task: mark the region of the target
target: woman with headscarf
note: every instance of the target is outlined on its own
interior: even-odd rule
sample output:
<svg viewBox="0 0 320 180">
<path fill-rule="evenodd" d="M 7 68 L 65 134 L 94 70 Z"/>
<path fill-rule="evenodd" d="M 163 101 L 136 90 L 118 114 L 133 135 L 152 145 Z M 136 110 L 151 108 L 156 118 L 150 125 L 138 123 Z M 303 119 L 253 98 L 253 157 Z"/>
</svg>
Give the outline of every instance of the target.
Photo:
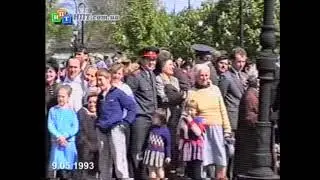
<svg viewBox="0 0 320 180">
<path fill-rule="evenodd" d="M 226 174 L 227 160 L 224 139 L 231 136 L 231 128 L 223 98 L 219 89 L 217 86 L 212 84 L 210 80 L 210 69 L 207 65 L 203 64 L 197 64 L 194 69 L 195 71 L 195 88 L 188 92 L 188 97 L 187 102 L 191 101 L 195 101 L 198 105 L 199 109 L 199 116 L 204 118 L 204 123 L 206 128 L 206 132 L 204 136 L 203 151 L 203 162 L 204 170 L 212 169 L 211 168 L 214 164 L 216 173 L 215 178 L 219 180 L 223 180 L 227 179 Z M 213 172 L 211 173 L 209 178 L 214 178 Z"/>
<path fill-rule="evenodd" d="M 236 133 L 235 153 L 234 162 L 234 175 L 241 173 L 246 173 L 252 166 L 252 157 L 247 155 L 253 154 L 251 153 L 257 148 L 253 146 L 252 147 L 251 143 L 245 143 L 252 140 L 255 133 L 255 125 L 258 121 L 259 105 L 259 81 L 257 77 L 251 76 L 248 80 L 248 88 L 242 98 L 240 102 L 238 129 Z"/>
</svg>

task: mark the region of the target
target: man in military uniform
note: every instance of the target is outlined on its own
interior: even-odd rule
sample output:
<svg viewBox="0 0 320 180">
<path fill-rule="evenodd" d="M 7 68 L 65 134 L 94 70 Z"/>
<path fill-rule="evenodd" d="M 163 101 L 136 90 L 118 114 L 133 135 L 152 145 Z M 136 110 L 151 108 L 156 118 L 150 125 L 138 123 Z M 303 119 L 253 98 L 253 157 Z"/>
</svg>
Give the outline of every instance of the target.
<svg viewBox="0 0 320 180">
<path fill-rule="evenodd" d="M 212 52 L 213 53 L 215 51 L 214 48 L 211 47 L 206 45 L 200 44 L 195 44 L 190 47 L 195 51 L 196 55 L 196 64 L 206 64 L 209 66 L 210 70 L 210 78 L 211 82 L 215 85 L 218 85 L 218 81 L 217 74 L 216 70 L 212 62 L 213 56 Z"/>
<path fill-rule="evenodd" d="M 154 47 L 149 47 L 142 50 L 141 58 L 139 62 L 140 66 L 139 72 L 136 73 L 127 77 L 126 82 L 130 87 L 134 93 L 137 104 L 137 111 L 136 120 L 133 124 L 131 128 L 130 153 L 133 164 L 133 168 L 135 179 L 147 179 L 148 176 L 145 165 L 144 167 L 141 162 L 137 160 L 137 156 L 142 150 L 143 146 L 148 134 L 148 131 L 151 125 L 152 114 L 157 108 L 157 103 L 156 82 L 155 75 L 153 71 L 156 65 L 156 61 L 158 57 L 159 50 Z"/>
</svg>

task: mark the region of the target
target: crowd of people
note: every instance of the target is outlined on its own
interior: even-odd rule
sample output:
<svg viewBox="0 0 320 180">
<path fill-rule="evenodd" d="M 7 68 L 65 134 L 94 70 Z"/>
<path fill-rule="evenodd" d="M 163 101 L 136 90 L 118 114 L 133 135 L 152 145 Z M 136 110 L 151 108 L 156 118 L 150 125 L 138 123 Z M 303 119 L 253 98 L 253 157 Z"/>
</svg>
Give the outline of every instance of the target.
<svg viewBox="0 0 320 180">
<path fill-rule="evenodd" d="M 92 58 L 84 47 L 77 48 L 77 52 L 61 66 L 54 58 L 47 61 L 46 70 L 46 116 L 48 128 L 47 141 L 47 178 L 53 178 L 81 180 L 92 179 L 108 180 L 113 178 L 124 179 L 158 179 L 168 177 L 168 173 L 191 179 L 214 178 L 221 180 L 232 179 L 233 175 L 246 171 L 252 162 L 248 159 L 245 167 L 233 166 L 239 161 L 244 162 L 246 158 L 233 158 L 234 151 L 243 147 L 234 145 L 241 128 L 250 131 L 258 120 L 259 106 L 259 85 L 258 72 L 255 64 L 249 62 L 246 51 L 241 48 L 235 48 L 229 53 L 222 51 L 218 54 L 211 53 L 214 49 L 208 46 L 196 44 L 192 47 L 197 55 L 195 60 L 176 58 L 167 50 L 150 47 L 144 48 L 136 62 L 132 62 L 123 54 L 106 62 L 103 56 L 99 55 Z M 277 111 L 278 106 L 274 105 L 272 111 Z"/>
</svg>

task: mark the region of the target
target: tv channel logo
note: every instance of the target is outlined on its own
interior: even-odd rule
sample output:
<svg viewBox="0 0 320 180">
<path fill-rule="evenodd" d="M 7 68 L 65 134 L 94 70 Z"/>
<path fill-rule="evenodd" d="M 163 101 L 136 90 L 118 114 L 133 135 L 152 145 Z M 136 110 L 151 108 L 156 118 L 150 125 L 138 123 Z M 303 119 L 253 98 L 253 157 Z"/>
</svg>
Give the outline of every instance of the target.
<svg viewBox="0 0 320 180">
<path fill-rule="evenodd" d="M 56 24 L 71 25 L 73 24 L 73 19 L 71 14 L 68 14 L 68 11 L 66 9 L 62 8 L 59 9 L 55 12 L 51 13 L 51 22 Z"/>
<path fill-rule="evenodd" d="M 112 22 L 117 21 L 121 18 L 120 17 L 119 15 L 94 15 L 90 13 L 74 14 L 73 15 L 68 13 L 68 11 L 64 8 L 60 8 L 55 12 L 51 13 L 51 22 L 56 24 L 71 25 L 72 25 L 74 21 L 110 21 Z"/>
</svg>

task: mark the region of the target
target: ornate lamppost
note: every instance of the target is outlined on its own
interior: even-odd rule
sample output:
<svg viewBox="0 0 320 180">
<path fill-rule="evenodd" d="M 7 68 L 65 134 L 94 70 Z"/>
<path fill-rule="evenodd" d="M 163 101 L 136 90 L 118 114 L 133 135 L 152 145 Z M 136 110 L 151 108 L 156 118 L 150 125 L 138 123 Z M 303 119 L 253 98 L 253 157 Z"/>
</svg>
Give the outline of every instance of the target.
<svg viewBox="0 0 320 180">
<path fill-rule="evenodd" d="M 82 19 L 81 24 L 81 44 L 84 45 L 84 22 Z M 86 8 L 86 7 L 85 3 L 81 2 L 82 3 L 79 3 L 78 7 L 78 11 L 79 13 L 82 6 L 83 8 L 83 9 L 82 13 L 85 14 Z"/>
<path fill-rule="evenodd" d="M 240 47 L 244 48 L 244 34 L 243 19 L 243 4 L 242 0 L 239 0 L 239 17 L 240 33 Z"/>
<path fill-rule="evenodd" d="M 272 135 L 272 124 L 270 121 L 271 93 L 272 84 L 275 77 L 275 73 L 277 56 L 274 52 L 275 47 L 276 43 L 275 33 L 274 18 L 274 10 L 275 4 L 274 0 L 264 0 L 264 17 L 260 42 L 262 46 L 262 50 L 259 57 L 257 62 L 259 73 L 260 82 L 259 103 L 259 119 L 256 125 L 254 134 L 252 136 L 253 140 L 247 142 L 249 146 L 254 146 L 255 151 L 248 155 L 252 157 L 252 168 L 245 173 L 237 175 L 237 179 L 242 180 L 279 180 L 280 176 L 276 175 L 273 170 L 272 155 L 273 152 L 271 139 Z"/>
<path fill-rule="evenodd" d="M 75 29 L 73 31 L 73 37 L 71 39 L 71 47 L 73 48 L 73 52 L 76 53 L 78 45 L 78 40 L 79 42 L 78 35 L 78 31 L 79 30 Z"/>
</svg>

